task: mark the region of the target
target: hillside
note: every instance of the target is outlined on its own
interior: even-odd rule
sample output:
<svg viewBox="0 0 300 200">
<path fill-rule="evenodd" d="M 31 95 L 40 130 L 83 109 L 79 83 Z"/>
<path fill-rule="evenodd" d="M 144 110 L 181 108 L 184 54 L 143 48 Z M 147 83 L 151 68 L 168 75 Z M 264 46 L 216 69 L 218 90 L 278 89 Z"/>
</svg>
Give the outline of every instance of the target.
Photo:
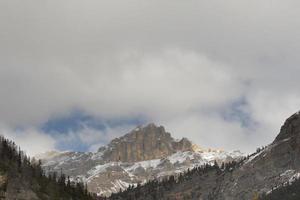
<svg viewBox="0 0 300 200">
<path fill-rule="evenodd" d="M 41 162 L 34 159 L 30 160 L 30 158 L 23 153 L 13 142 L 8 140 L 1 136 L 0 137 L 0 199 L 15 200 L 92 200 L 96 198 L 89 194 L 83 184 L 79 183 L 73 183 L 62 174 L 57 175 L 56 173 L 49 174 L 47 177 L 41 167 Z"/>
</svg>

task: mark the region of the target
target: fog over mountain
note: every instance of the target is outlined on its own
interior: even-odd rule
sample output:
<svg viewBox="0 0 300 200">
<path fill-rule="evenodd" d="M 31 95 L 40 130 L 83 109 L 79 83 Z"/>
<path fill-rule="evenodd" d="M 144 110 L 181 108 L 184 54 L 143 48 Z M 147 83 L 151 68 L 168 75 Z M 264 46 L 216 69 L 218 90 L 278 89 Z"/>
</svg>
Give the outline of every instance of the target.
<svg viewBox="0 0 300 200">
<path fill-rule="evenodd" d="M 251 152 L 258 146 L 268 144 L 278 132 L 281 122 L 299 108 L 300 92 L 297 87 L 300 83 L 298 76 L 300 71 L 298 54 L 300 46 L 299 2 L 293 0 L 211 1 L 182 0 L 144 1 L 137 0 L 121 1 L 89 0 L 85 1 L 73 0 L 31 0 L 27 1 L 15 0 L 1 0 L 0 5 L 0 133 L 13 140 L 31 155 L 50 150 L 96 151 L 99 147 L 137 126 L 152 122 L 164 125 L 177 138 L 187 137 L 195 143 L 205 147 L 220 148 L 227 150 L 239 149 L 245 152 Z"/>
</svg>

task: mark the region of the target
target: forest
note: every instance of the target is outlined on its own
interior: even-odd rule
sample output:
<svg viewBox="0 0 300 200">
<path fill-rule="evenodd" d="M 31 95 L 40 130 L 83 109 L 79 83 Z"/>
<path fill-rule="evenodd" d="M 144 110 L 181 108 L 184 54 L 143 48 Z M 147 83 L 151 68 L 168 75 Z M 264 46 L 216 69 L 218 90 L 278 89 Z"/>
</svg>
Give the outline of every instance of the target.
<svg viewBox="0 0 300 200">
<path fill-rule="evenodd" d="M 46 175 L 41 166 L 41 162 L 27 156 L 14 142 L 7 139 L 0 135 L 0 199 L 13 198 L 17 199 L 24 194 L 27 198 L 47 200 L 90 200 L 97 199 L 95 195 L 89 193 L 86 186 L 81 183 L 75 183 L 70 181 L 70 179 L 63 174 L 58 174 L 54 173 Z"/>
</svg>

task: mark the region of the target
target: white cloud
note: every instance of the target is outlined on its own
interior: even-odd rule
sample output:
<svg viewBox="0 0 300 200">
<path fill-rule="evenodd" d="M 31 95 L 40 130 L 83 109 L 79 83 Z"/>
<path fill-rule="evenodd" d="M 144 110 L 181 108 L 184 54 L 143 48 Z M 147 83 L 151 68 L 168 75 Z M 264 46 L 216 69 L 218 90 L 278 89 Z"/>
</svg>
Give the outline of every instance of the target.
<svg viewBox="0 0 300 200">
<path fill-rule="evenodd" d="M 177 119 L 173 121 L 166 122 L 166 126 L 171 128 L 167 128 L 178 138 L 183 136 L 189 138 L 193 138 L 193 142 L 207 148 L 213 148 L 230 150 L 234 150 L 239 149 L 245 152 L 249 152 L 254 149 L 253 142 L 256 143 L 255 139 L 257 136 L 257 134 L 251 135 L 248 130 L 242 127 L 240 123 L 233 121 L 226 121 L 217 115 L 188 115 L 186 116 L 181 116 Z"/>
<path fill-rule="evenodd" d="M 85 134 L 85 132 L 80 132 L 80 137 L 84 137 L 88 136 L 89 143 L 88 143 L 90 147 L 89 148 L 88 150 L 92 152 L 96 152 L 99 148 L 100 147 L 105 145 L 115 138 L 122 136 L 127 133 L 128 133 L 135 128 L 133 125 L 123 125 L 121 126 L 117 126 L 112 128 L 108 126 L 102 131 L 96 130 L 92 130 L 90 131 L 94 134 Z M 93 138 L 94 138 L 94 140 L 90 140 Z"/>
<path fill-rule="evenodd" d="M 2 128 L 0 131 L 0 134 L 13 141 L 24 150 L 27 155 L 33 156 L 39 153 L 48 151 L 53 150 L 55 150 L 55 145 L 56 141 L 50 136 L 45 134 L 45 133 L 37 131 L 36 129 L 32 128 L 24 130 L 16 130 L 6 129 Z"/>
</svg>

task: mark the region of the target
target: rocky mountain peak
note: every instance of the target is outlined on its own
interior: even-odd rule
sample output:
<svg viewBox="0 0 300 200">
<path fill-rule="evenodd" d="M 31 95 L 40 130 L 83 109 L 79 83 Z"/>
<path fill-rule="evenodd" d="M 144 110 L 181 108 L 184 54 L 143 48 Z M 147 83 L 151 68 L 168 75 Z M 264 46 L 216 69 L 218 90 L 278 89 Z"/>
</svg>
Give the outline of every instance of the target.
<svg viewBox="0 0 300 200">
<path fill-rule="evenodd" d="M 179 151 L 193 151 L 192 144 L 188 139 L 184 138 L 178 141 L 173 138 L 170 133 L 166 132 L 164 126 L 158 126 L 153 123 L 151 123 L 145 126 L 139 126 L 127 134 L 121 137 L 115 139 L 110 142 L 106 148 L 100 148 L 99 151 L 104 151 L 104 160 L 109 161 L 113 161 L 132 162 L 163 158 Z"/>
<path fill-rule="evenodd" d="M 148 137 L 155 136 L 157 137 L 152 139 L 158 139 L 156 140 L 163 139 L 164 139 L 169 141 L 174 140 L 171 136 L 172 135 L 164 130 L 166 129 L 162 126 L 158 126 L 153 123 L 151 123 L 147 125 L 143 127 L 144 126 L 139 126 L 133 130 L 129 133 L 118 139 L 124 140 L 125 138 L 125 142 L 128 138 L 129 140 L 131 139 L 135 140 L 138 137 L 146 138 Z"/>
<path fill-rule="evenodd" d="M 280 132 L 275 139 L 273 143 L 276 143 L 285 140 L 293 138 L 299 137 L 300 140 L 300 112 L 298 112 L 294 114 L 287 119 L 284 124 L 281 128 Z"/>
<path fill-rule="evenodd" d="M 224 152 L 216 150 L 204 149 L 199 147 L 186 138 L 176 140 L 167 132 L 163 126 L 158 126 L 152 123 L 145 126 L 139 126 L 123 136 L 113 140 L 107 145 L 99 148 L 98 152 L 51 152 L 41 155 L 39 159 L 42 159 L 43 167 L 48 173 L 55 172 L 60 173 L 62 172 L 71 177 L 71 180 L 82 181 L 87 184 L 89 191 L 96 193 L 100 195 L 108 196 L 112 193 L 118 192 L 120 189 L 124 190 L 130 185 L 146 182 L 155 178 L 160 179 L 172 175 L 176 175 L 189 169 L 207 164 L 211 165 L 216 161 L 219 163 L 225 163 L 240 159 L 244 155 L 239 152 Z"/>
</svg>

